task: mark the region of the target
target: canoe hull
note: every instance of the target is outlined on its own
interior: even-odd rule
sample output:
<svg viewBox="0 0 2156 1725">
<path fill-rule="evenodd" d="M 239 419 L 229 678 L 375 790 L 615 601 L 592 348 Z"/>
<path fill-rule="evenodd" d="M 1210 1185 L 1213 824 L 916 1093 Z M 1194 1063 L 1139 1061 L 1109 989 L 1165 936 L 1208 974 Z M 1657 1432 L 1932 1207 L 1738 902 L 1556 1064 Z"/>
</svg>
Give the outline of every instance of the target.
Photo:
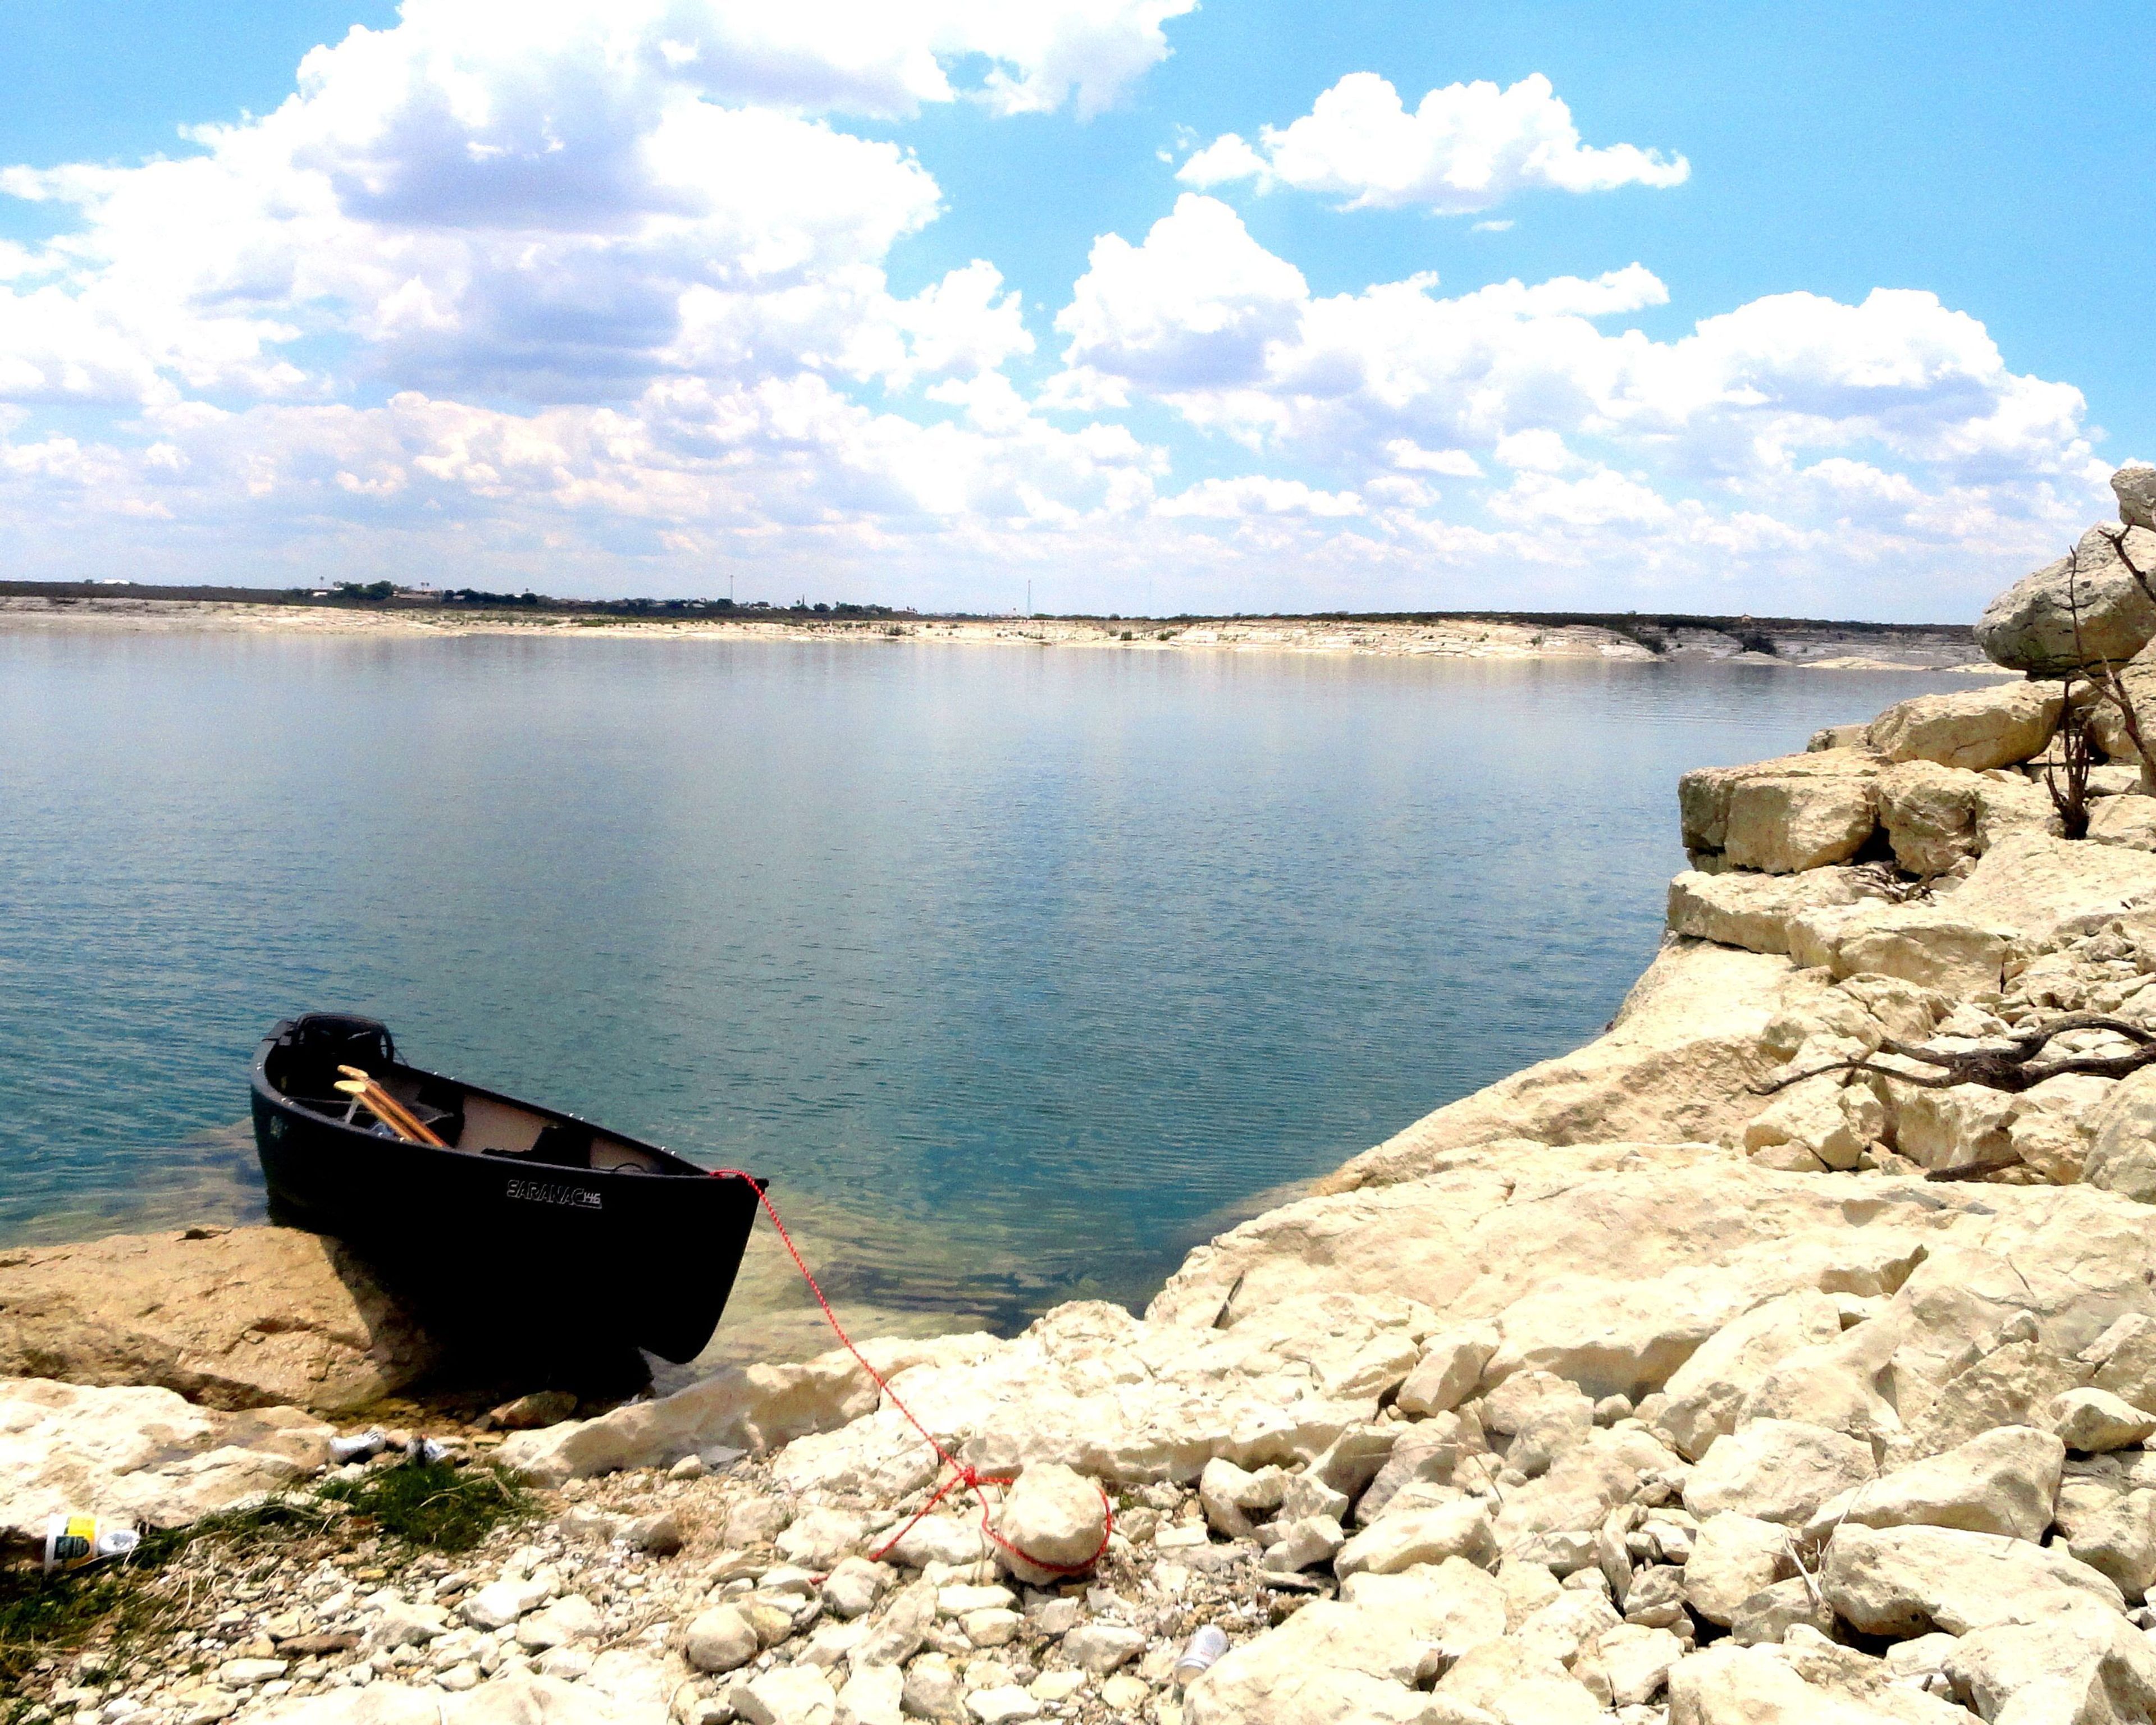
<svg viewBox="0 0 2156 1725">
<path fill-rule="evenodd" d="M 410 1293 L 473 1339 L 518 1355 L 578 1355 L 629 1343 L 677 1363 L 692 1359 L 707 1343 L 729 1297 L 758 1206 L 757 1188 L 746 1179 L 713 1178 L 656 1147 L 641 1146 L 670 1165 L 665 1173 L 552 1167 L 404 1142 L 325 1118 L 285 1099 L 267 1081 L 259 1056 L 252 1089 L 254 1133 L 274 1219 L 341 1239 L 362 1253 L 393 1286 Z"/>
</svg>

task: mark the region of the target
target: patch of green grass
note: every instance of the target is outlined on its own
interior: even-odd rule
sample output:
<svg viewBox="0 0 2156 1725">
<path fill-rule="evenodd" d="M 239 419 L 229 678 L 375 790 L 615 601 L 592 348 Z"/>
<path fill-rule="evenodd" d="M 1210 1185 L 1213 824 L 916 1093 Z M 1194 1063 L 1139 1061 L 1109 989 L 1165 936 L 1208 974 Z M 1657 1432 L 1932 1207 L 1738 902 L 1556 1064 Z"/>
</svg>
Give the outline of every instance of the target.
<svg viewBox="0 0 2156 1725">
<path fill-rule="evenodd" d="M 346 1521 L 364 1518 L 378 1532 L 408 1547 L 448 1552 L 468 1550 L 501 1522 L 532 1512 L 529 1496 L 495 1468 L 413 1463 L 375 1470 L 355 1482 L 332 1481 L 313 1491 L 272 1498 L 252 1507 L 213 1515 L 182 1528 L 150 1532 L 130 1556 L 70 1574 L 44 1577 L 37 1559 L 0 1565 L 0 1697 L 20 1690 L 38 1661 L 99 1645 L 109 1648 L 114 1666 L 126 1662 L 131 1645 L 175 1625 L 184 1614 L 180 1600 L 158 1583 L 163 1572 L 195 1545 L 212 1541 L 244 1555 L 279 1543 L 322 1535 Z M 12 1719 L 22 1707 L 0 1702 L 0 1720 Z"/>
<path fill-rule="evenodd" d="M 501 1521 L 529 1512 L 529 1497 L 499 1470 L 484 1466 L 454 1467 L 445 1463 L 414 1463 L 372 1471 L 357 1481 L 333 1481 L 320 1489 L 320 1498 L 346 1504 L 401 1542 L 444 1552 L 463 1551 L 475 1545 Z"/>
</svg>

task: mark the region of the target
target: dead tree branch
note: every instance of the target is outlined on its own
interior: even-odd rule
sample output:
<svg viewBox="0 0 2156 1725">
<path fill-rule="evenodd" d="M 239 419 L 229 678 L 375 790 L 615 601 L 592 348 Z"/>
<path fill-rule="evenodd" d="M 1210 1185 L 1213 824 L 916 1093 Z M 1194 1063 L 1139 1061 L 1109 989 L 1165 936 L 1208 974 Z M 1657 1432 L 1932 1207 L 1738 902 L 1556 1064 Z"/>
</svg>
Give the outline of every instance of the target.
<svg viewBox="0 0 2156 1725">
<path fill-rule="evenodd" d="M 2077 541 L 2069 555 L 2068 603 L 2075 642 L 2075 657 L 2096 698 L 2117 710 L 2123 732 L 2142 763 L 2144 783 L 2156 783 L 2156 755 L 2143 735 L 2135 704 L 2118 666 L 2107 660 L 2092 665 L 2083 648 L 2078 606 L 2078 583 L 2081 567 L 2081 547 Z M 2144 570 L 2134 561 L 2127 547 L 2128 529 L 2122 526 L 2118 531 L 2102 530 L 2113 551 L 2153 606 L 2156 608 L 2156 570 Z M 2066 678 L 2067 711 L 2072 711 L 2072 676 Z M 2060 809 L 2062 823 L 2068 819 L 2064 808 Z M 2059 793 L 2055 788 L 2051 792 L 2056 807 Z M 2046 781 L 2049 787 L 2051 768 L 2046 765 Z M 2070 831 L 2068 837 L 2082 836 Z"/>
<path fill-rule="evenodd" d="M 1885 1039 L 1876 1051 L 1790 1074 L 1750 1087 L 1754 1095 L 1770 1096 L 1814 1077 L 1840 1072 L 1859 1072 L 1922 1088 L 1943 1089 L 1969 1082 L 2011 1093 L 2022 1092 L 2051 1078 L 2070 1074 L 2122 1078 L 2156 1063 L 2156 1031 L 2131 1021 L 2098 1013 L 2074 1013 L 1994 1040 L 1975 1049 L 1944 1050 Z M 2084 1029 L 2113 1033 L 2136 1045 L 2130 1052 L 2114 1055 L 2064 1055 L 2040 1059 L 2055 1037 Z M 1881 1054 L 1937 1069 L 1928 1072 L 1912 1072 L 1877 1063 Z"/>
</svg>

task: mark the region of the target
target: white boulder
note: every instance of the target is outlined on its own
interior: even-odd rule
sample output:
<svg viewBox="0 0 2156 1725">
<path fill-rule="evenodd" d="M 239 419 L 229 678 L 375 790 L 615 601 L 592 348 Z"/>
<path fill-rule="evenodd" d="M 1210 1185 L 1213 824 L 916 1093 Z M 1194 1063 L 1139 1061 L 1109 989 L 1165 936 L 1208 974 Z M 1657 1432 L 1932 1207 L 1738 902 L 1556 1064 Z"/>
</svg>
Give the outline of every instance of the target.
<svg viewBox="0 0 2156 1725">
<path fill-rule="evenodd" d="M 168 1389 L 78 1386 L 40 1378 L 0 1378 L 0 1535 L 40 1538 L 51 1515 L 86 1509 L 121 1521 L 162 1527 L 179 1526 L 218 1510 L 291 1486 L 323 1466 L 333 1428 L 293 1408 L 272 1408 L 226 1414 L 194 1406 Z"/>
<path fill-rule="evenodd" d="M 1839 1616 L 1865 1634 L 1907 1638 L 1936 1629 L 1958 1635 L 1998 1625 L 2039 1623 L 2061 1612 L 2092 1605 L 2123 1613 L 2124 1599 L 2116 1583 L 2065 1553 L 2017 1539 L 1936 1527 L 1905 1526 L 1879 1529 L 1845 1524 L 1833 1536 L 1820 1573 L 1820 1587 Z"/>
<path fill-rule="evenodd" d="M 2041 753 L 2056 730 L 2063 708 L 2063 688 L 2058 684 L 2021 680 L 1951 693 L 1915 696 L 1886 710 L 1867 729 L 1867 744 L 1890 763 L 1922 762 L 1978 773 L 2019 762 Z"/>
<path fill-rule="evenodd" d="M 1758 1419 L 1716 1442 L 1691 1474 L 1685 1487 L 1686 1507 L 1702 1518 L 1726 1512 L 1785 1524 L 1804 1524 L 1824 1501 L 1870 1478 L 1876 1466 L 1870 1446 L 1838 1431 L 1794 1420 Z"/>
<path fill-rule="evenodd" d="M 1019 1580 L 1043 1585 L 1084 1573 L 1106 1548 L 1109 1510 L 1105 1494 L 1098 1484 L 1062 1463 L 1047 1462 L 1026 1466 L 1010 1489 L 996 1517 L 998 1562 Z"/>
<path fill-rule="evenodd" d="M 2049 1409 L 2052 1428 L 2068 1449 L 2086 1453 L 2100 1453 L 2138 1444 L 2156 1431 L 2156 1416 L 2133 1406 L 2109 1391 L 2092 1387 L 2070 1389 L 2056 1397 Z"/>
<path fill-rule="evenodd" d="M 1880 1527 L 1918 1523 L 2040 1542 L 2051 1524 L 2067 1446 L 2051 1433 L 2025 1426 L 2003 1426 L 1828 1498 L 1815 1511 L 1805 1530 L 1807 1538 L 1819 1543 L 1845 1523 Z"/>
<path fill-rule="evenodd" d="M 2116 528 L 2092 527 L 2082 535 L 2071 554 L 2033 572 L 1990 602 L 1975 626 L 1979 645 L 1994 662 L 2038 676 L 2058 676 L 2087 664 L 2127 661 L 2156 634 L 2156 608 L 2122 557 Z M 2135 526 L 2124 531 L 2124 551 L 2143 570 L 2156 569 L 2156 533 Z"/>
</svg>

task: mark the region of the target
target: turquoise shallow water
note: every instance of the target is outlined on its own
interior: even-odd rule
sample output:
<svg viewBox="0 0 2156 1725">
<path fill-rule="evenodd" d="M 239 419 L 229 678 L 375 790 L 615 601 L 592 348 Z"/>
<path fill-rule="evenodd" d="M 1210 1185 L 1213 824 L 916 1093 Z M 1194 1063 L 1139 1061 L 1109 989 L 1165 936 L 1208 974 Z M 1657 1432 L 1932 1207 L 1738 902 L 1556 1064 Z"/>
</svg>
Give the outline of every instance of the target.
<svg viewBox="0 0 2156 1725">
<path fill-rule="evenodd" d="M 1800 748 L 1810 732 L 1955 679 L 1748 666 L 1445 664 L 1257 655 L 647 640 L 21 635 L 0 643 L 0 1243 L 260 1214 L 259 1185 L 244 1130 L 246 1059 L 271 1020 L 313 1005 L 363 1010 L 389 1020 L 408 1055 L 773 1178 L 775 1194 L 937 1242 L 934 1274 L 885 1258 L 855 1268 L 850 1291 L 895 1305 L 959 1306 L 1007 1323 L 1065 1296 L 1142 1300 L 1188 1246 L 1266 1189 L 1322 1172 L 1442 1102 L 1595 1034 L 1653 952 L 1677 847 L 1674 787 L 1681 769 Z"/>
</svg>

